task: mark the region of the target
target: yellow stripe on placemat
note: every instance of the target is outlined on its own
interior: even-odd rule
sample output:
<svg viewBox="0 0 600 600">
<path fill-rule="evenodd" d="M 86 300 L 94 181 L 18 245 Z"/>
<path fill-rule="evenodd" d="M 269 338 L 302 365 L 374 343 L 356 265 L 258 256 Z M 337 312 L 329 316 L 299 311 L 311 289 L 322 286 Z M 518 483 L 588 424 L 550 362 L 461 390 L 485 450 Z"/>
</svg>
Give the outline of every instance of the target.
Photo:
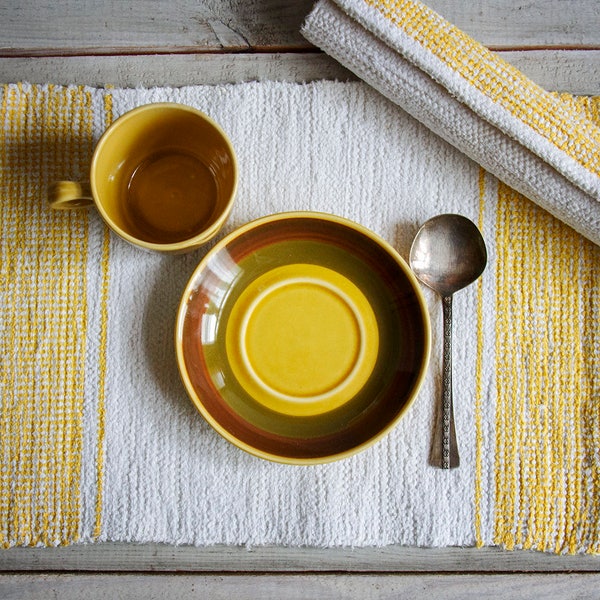
<svg viewBox="0 0 600 600">
<path fill-rule="evenodd" d="M 102 282 L 100 304 L 100 337 L 98 410 L 98 423 L 97 446 L 98 450 L 96 467 L 97 487 L 95 514 L 95 521 L 93 533 L 94 538 L 100 537 L 102 530 L 102 516 L 104 485 L 105 435 L 105 423 L 106 377 L 107 365 L 106 356 L 108 329 L 108 308 L 110 237 L 109 229 L 105 227 L 102 241 L 101 272 Z M 108 91 L 104 98 L 105 126 L 107 127 L 113 123 L 113 97 Z"/>
<path fill-rule="evenodd" d="M 600 420 L 598 406 L 600 387 L 600 333 L 598 329 L 598 307 L 600 303 L 600 249 L 500 182 L 498 191 L 497 230 L 496 369 L 497 373 L 495 542 L 508 548 L 522 547 L 557 552 L 599 551 L 600 493 Z"/>
<path fill-rule="evenodd" d="M 483 356 L 484 342 L 483 307 L 484 301 L 483 280 L 481 277 L 477 284 L 477 303 L 476 307 L 477 325 L 477 356 L 475 378 L 476 385 L 475 394 L 475 426 L 476 442 L 475 465 L 475 493 L 474 497 L 475 513 L 475 520 L 474 524 L 476 544 L 479 548 L 484 545 L 482 529 L 483 465 L 484 460 L 483 445 Z M 479 207 L 478 226 L 483 232 L 485 209 L 485 182 L 486 172 L 480 166 L 478 179 L 479 197 Z"/>
<path fill-rule="evenodd" d="M 581 119 L 578 111 L 535 84 L 514 67 L 489 50 L 420 2 L 413 0 L 364 0 L 367 4 L 375 8 L 387 19 L 428 50 L 451 69 L 462 76 L 473 88 L 484 94 L 591 172 L 600 175 L 600 129 L 589 121 Z"/>
<path fill-rule="evenodd" d="M 4 86 L 0 111 L 2 126 L 0 134 L 0 226 L 2 230 L 0 245 L 0 277 L 3 283 L 0 293 L 1 328 L 0 343 L 1 366 L 0 429 L 0 545 L 53 545 L 76 541 L 80 533 L 80 482 L 82 458 L 87 312 L 86 271 L 88 247 L 88 216 L 86 211 L 50 211 L 45 203 L 46 187 L 52 179 L 66 176 L 85 177 L 92 150 L 92 103 L 90 95 L 84 88 L 62 89 L 15 86 Z"/>
</svg>

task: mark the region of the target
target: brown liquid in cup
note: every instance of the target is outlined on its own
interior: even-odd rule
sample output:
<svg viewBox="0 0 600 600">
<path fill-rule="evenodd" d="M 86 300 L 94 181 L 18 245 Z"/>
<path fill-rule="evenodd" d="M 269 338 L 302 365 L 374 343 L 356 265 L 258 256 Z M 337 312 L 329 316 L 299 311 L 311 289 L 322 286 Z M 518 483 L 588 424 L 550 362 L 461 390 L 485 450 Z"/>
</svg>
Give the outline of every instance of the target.
<svg viewBox="0 0 600 600">
<path fill-rule="evenodd" d="M 173 243 L 187 239 L 204 230 L 213 216 L 217 202 L 217 184 L 211 171 L 204 163 L 191 153 L 177 150 L 165 150 L 151 155 L 139 164 L 134 170 L 127 187 L 127 199 L 125 209 L 127 220 L 132 231 L 138 238 L 155 243 Z"/>
</svg>

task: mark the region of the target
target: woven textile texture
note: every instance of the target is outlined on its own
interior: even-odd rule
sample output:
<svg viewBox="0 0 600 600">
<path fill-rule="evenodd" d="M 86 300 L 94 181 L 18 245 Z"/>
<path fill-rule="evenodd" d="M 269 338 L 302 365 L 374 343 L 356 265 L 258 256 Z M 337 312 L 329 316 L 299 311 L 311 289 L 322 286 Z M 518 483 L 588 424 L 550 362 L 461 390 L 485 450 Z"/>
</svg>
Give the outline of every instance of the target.
<svg viewBox="0 0 600 600">
<path fill-rule="evenodd" d="M 533 548 L 555 552 L 598 552 L 600 548 L 600 334 L 598 327 L 600 248 L 507 186 L 363 82 L 263 83 L 143 90 L 14 85 L 0 87 L 0 297 L 0 542 L 1 546 L 66 544 L 108 540 L 197 544 L 279 544 L 327 547 L 405 544 L 426 546 L 479 545 Z M 479 224 L 489 249 L 489 265 L 480 281 L 455 295 L 454 383 L 461 468 L 447 472 L 427 466 L 434 404 L 440 391 L 441 349 L 441 305 L 433 293 L 425 291 L 432 319 L 434 352 L 423 390 L 398 427 L 372 448 L 351 458 L 323 466 L 299 467 L 274 464 L 247 455 L 217 435 L 193 408 L 178 377 L 173 348 L 174 319 L 183 288 L 206 249 L 175 257 L 145 253 L 110 234 L 95 210 L 53 212 L 46 204 L 46 186 L 55 179 L 86 179 L 94 146 L 109 122 L 135 106 L 158 101 L 180 102 L 199 108 L 219 122 L 231 138 L 239 158 L 240 182 L 234 211 L 222 235 L 256 217 L 287 210 L 317 210 L 339 214 L 367 226 L 395 246 L 405 258 L 420 223 L 440 212 L 460 212 Z M 572 105 L 590 120 L 599 121 L 599 99 L 571 99 Z"/>
<path fill-rule="evenodd" d="M 320 0 L 304 24 L 304 35 L 394 102 L 498 178 L 529 198 L 594 242 L 600 245 L 600 128 L 571 97 L 546 92 L 513 67 L 417 0 Z"/>
</svg>

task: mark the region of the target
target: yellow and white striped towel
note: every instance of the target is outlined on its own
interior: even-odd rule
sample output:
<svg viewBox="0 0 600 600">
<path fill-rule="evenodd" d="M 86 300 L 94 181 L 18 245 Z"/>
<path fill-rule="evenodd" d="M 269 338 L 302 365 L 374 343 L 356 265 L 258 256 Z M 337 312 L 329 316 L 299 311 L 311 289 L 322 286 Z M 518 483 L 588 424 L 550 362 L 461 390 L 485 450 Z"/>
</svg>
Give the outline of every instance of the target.
<svg viewBox="0 0 600 600">
<path fill-rule="evenodd" d="M 0 87 L 0 545 L 50 545 L 109 540 L 198 544 L 274 544 L 323 546 L 412 545 L 496 545 L 562 552 L 600 552 L 600 332 L 597 327 L 600 302 L 600 249 L 498 180 L 362 82 L 264 83 L 144 90 L 14 85 Z M 440 303 L 427 289 L 434 330 L 434 355 L 422 392 L 398 427 L 376 446 L 350 459 L 313 468 L 277 465 L 249 456 L 219 437 L 192 407 L 177 374 L 172 340 L 176 309 L 184 286 L 204 251 L 176 257 L 148 254 L 111 235 L 95 211 L 51 212 L 46 203 L 46 185 L 56 178 L 85 179 L 94 145 L 109 122 L 134 106 L 156 101 L 175 101 L 197 107 L 216 119 L 230 135 L 239 157 L 240 191 L 227 231 L 267 212 L 308 209 L 337 213 L 371 227 L 406 255 L 419 224 L 439 212 L 460 212 L 479 223 L 489 248 L 489 267 L 479 281 L 455 296 L 455 398 L 461 468 L 448 472 L 427 465 L 434 405 L 440 390 Z M 573 107 L 599 122 L 600 99 L 573 99 Z"/>
<path fill-rule="evenodd" d="M 569 96 L 560 97 L 542 89 L 509 64 L 448 22 L 418 0 L 320 0 L 304 24 L 304 35 L 410 114 L 504 182 L 528 197 L 595 243 L 600 245 L 600 128 Z"/>
</svg>

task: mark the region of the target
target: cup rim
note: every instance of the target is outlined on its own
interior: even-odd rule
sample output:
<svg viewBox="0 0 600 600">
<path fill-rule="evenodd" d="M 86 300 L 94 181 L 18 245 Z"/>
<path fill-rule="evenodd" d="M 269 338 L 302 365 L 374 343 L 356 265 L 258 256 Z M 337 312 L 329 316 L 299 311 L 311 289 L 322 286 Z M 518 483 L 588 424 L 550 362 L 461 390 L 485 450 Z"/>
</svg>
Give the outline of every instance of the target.
<svg viewBox="0 0 600 600">
<path fill-rule="evenodd" d="M 95 206 L 108 226 L 118 235 L 130 243 L 143 249 L 161 252 L 178 252 L 192 250 L 206 243 L 216 235 L 230 215 L 237 194 L 238 182 L 238 169 L 237 156 L 230 138 L 219 124 L 204 112 L 191 106 L 175 102 L 153 102 L 138 106 L 124 113 L 111 123 L 102 134 L 94 150 L 90 168 L 90 185 Z M 209 125 L 217 131 L 222 138 L 232 158 L 233 180 L 233 188 L 227 203 L 224 209 L 216 220 L 207 228 L 192 237 L 176 242 L 164 243 L 150 242 L 137 238 L 118 226 L 111 218 L 98 198 L 95 174 L 97 163 L 108 138 L 114 133 L 118 125 L 135 117 L 141 113 L 165 108 L 175 109 L 191 113 L 201 118 Z"/>
<path fill-rule="evenodd" d="M 432 334 L 430 316 L 424 293 L 419 282 L 407 262 L 394 247 L 383 238 L 365 226 L 344 217 L 328 213 L 308 210 L 275 213 L 252 220 L 235 229 L 214 245 L 198 264 L 189 278 L 180 299 L 175 326 L 175 346 L 178 369 L 189 399 L 209 424 L 224 438 L 238 448 L 254 456 L 273 462 L 294 465 L 311 465 L 324 464 L 344 459 L 359 453 L 374 445 L 392 431 L 402 419 L 419 394 L 427 375 L 431 356 Z M 284 219 L 298 219 L 309 218 L 329 221 L 351 228 L 365 236 L 385 250 L 398 264 L 409 280 L 418 302 L 423 321 L 424 336 L 423 350 L 417 378 L 409 396 L 399 413 L 382 427 L 375 435 L 351 448 L 323 456 L 311 458 L 298 458 L 276 454 L 255 447 L 239 439 L 221 425 L 205 407 L 192 382 L 187 370 L 183 345 L 183 333 L 187 302 L 193 290 L 198 275 L 206 266 L 213 255 L 217 253 L 238 237 L 264 224 Z"/>
</svg>

